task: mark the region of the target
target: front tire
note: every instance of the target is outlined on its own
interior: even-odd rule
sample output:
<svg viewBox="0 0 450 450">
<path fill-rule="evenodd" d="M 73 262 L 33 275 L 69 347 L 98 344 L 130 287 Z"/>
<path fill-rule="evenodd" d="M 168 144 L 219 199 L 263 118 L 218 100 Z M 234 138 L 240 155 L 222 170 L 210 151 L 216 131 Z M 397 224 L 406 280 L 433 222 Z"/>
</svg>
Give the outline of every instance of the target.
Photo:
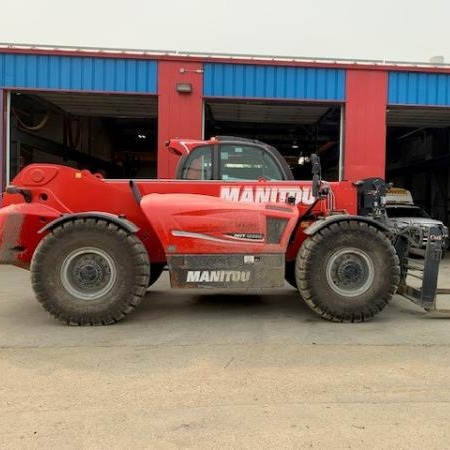
<svg viewBox="0 0 450 450">
<path fill-rule="evenodd" d="M 79 219 L 62 224 L 51 231 L 39 244 L 32 259 L 31 268 L 32 285 L 37 299 L 50 314 L 62 321 L 72 325 L 105 325 L 114 323 L 122 319 L 136 307 L 144 296 L 149 282 L 150 268 L 147 252 L 141 241 L 134 235 L 108 221 L 90 218 Z"/>
<path fill-rule="evenodd" d="M 355 221 L 343 221 L 324 228 L 305 241 L 299 251 L 296 261 L 296 272 L 297 284 L 301 295 L 310 308 L 325 319 L 337 322 L 365 322 L 383 310 L 391 300 L 397 289 L 400 278 L 399 259 L 393 246 L 385 234 L 367 223 Z"/>
</svg>

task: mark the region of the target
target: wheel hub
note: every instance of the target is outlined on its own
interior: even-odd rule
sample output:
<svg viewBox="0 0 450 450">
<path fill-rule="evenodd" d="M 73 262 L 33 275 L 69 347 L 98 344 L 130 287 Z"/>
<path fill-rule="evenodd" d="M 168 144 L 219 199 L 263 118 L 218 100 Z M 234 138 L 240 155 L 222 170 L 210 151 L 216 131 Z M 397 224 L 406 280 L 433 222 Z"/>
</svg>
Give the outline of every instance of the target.
<svg viewBox="0 0 450 450">
<path fill-rule="evenodd" d="M 361 295 L 371 287 L 374 277 L 374 266 L 372 260 L 366 253 L 359 249 L 353 248 L 338 250 L 330 258 L 327 264 L 326 273 L 328 284 L 335 292 L 343 296 L 350 297 L 355 297 Z"/>
<path fill-rule="evenodd" d="M 356 262 L 351 260 L 349 261 L 344 261 L 340 267 L 338 267 L 337 274 L 339 280 L 346 284 L 356 283 L 364 277 L 364 268 Z"/>
<path fill-rule="evenodd" d="M 86 300 L 93 300 L 105 295 L 112 289 L 117 277 L 116 267 L 114 262 L 110 255 L 101 249 L 90 247 L 86 247 L 77 250 L 68 255 L 61 266 L 60 278 L 64 287 L 70 294 L 79 299 Z"/>
<path fill-rule="evenodd" d="M 74 275 L 74 280 L 78 285 L 88 287 L 98 285 L 107 278 L 110 273 L 109 267 L 105 263 L 105 259 L 100 259 L 98 255 L 89 254 L 82 257 L 74 263 L 73 273 Z"/>
</svg>

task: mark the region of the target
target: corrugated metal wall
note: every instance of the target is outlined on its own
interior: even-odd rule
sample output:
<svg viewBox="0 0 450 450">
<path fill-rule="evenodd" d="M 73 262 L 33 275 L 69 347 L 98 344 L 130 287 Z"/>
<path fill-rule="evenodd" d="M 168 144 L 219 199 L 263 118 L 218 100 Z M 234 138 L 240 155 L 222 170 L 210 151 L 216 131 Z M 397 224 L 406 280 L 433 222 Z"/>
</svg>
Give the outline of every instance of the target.
<svg viewBox="0 0 450 450">
<path fill-rule="evenodd" d="M 104 92 L 145 93 L 157 94 L 157 61 L 129 59 L 60 56 L 9 54 L 0 54 L 0 88 L 27 88 L 65 90 L 80 90 Z"/>
<path fill-rule="evenodd" d="M 450 106 L 450 75 L 446 74 L 406 72 L 390 72 L 388 80 L 388 104 L 411 105 L 448 106 Z"/>
<path fill-rule="evenodd" d="M 303 68 L 279 66 L 206 63 L 204 67 L 204 95 L 208 97 L 230 97 L 310 100 L 345 101 L 345 69 Z"/>
</svg>

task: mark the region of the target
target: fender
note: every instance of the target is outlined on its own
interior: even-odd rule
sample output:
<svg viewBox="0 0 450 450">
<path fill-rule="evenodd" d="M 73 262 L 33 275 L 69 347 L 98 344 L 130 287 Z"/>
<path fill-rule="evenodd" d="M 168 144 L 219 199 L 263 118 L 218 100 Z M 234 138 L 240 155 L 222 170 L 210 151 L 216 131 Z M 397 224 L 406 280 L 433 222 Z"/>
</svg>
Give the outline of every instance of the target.
<svg viewBox="0 0 450 450">
<path fill-rule="evenodd" d="M 329 216 L 323 219 L 319 220 L 315 222 L 303 231 L 306 235 L 311 236 L 326 227 L 333 223 L 344 221 L 352 221 L 363 222 L 373 226 L 379 230 L 389 235 L 390 231 L 386 225 L 369 217 L 364 216 L 346 215 L 335 215 L 333 216 Z"/>
<path fill-rule="evenodd" d="M 39 235 L 40 234 L 53 229 L 57 226 L 72 220 L 79 218 L 90 218 L 103 219 L 108 221 L 114 223 L 127 231 L 134 234 L 138 232 L 140 228 L 130 221 L 122 217 L 112 214 L 104 212 L 94 211 L 89 211 L 87 212 L 65 214 L 50 222 L 38 231 Z"/>
</svg>

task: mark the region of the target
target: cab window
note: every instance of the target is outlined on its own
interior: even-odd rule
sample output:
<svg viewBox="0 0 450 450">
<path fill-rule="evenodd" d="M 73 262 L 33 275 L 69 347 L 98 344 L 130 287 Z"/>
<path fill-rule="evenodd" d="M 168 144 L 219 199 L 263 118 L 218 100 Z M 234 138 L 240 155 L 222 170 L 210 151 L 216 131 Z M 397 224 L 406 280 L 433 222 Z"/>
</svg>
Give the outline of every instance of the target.
<svg viewBox="0 0 450 450">
<path fill-rule="evenodd" d="M 195 180 L 212 180 L 212 146 L 204 146 L 204 147 L 195 149 L 195 151 L 189 155 L 186 159 L 183 169 L 182 175 L 182 179 Z"/>
<path fill-rule="evenodd" d="M 281 170 L 278 166 L 273 157 L 269 154 L 264 149 L 253 146 L 234 144 L 222 144 L 219 148 L 219 161 L 220 167 L 219 174 L 219 178 L 223 180 L 256 180 L 260 179 L 277 180 L 283 180 L 283 175 Z"/>
</svg>

